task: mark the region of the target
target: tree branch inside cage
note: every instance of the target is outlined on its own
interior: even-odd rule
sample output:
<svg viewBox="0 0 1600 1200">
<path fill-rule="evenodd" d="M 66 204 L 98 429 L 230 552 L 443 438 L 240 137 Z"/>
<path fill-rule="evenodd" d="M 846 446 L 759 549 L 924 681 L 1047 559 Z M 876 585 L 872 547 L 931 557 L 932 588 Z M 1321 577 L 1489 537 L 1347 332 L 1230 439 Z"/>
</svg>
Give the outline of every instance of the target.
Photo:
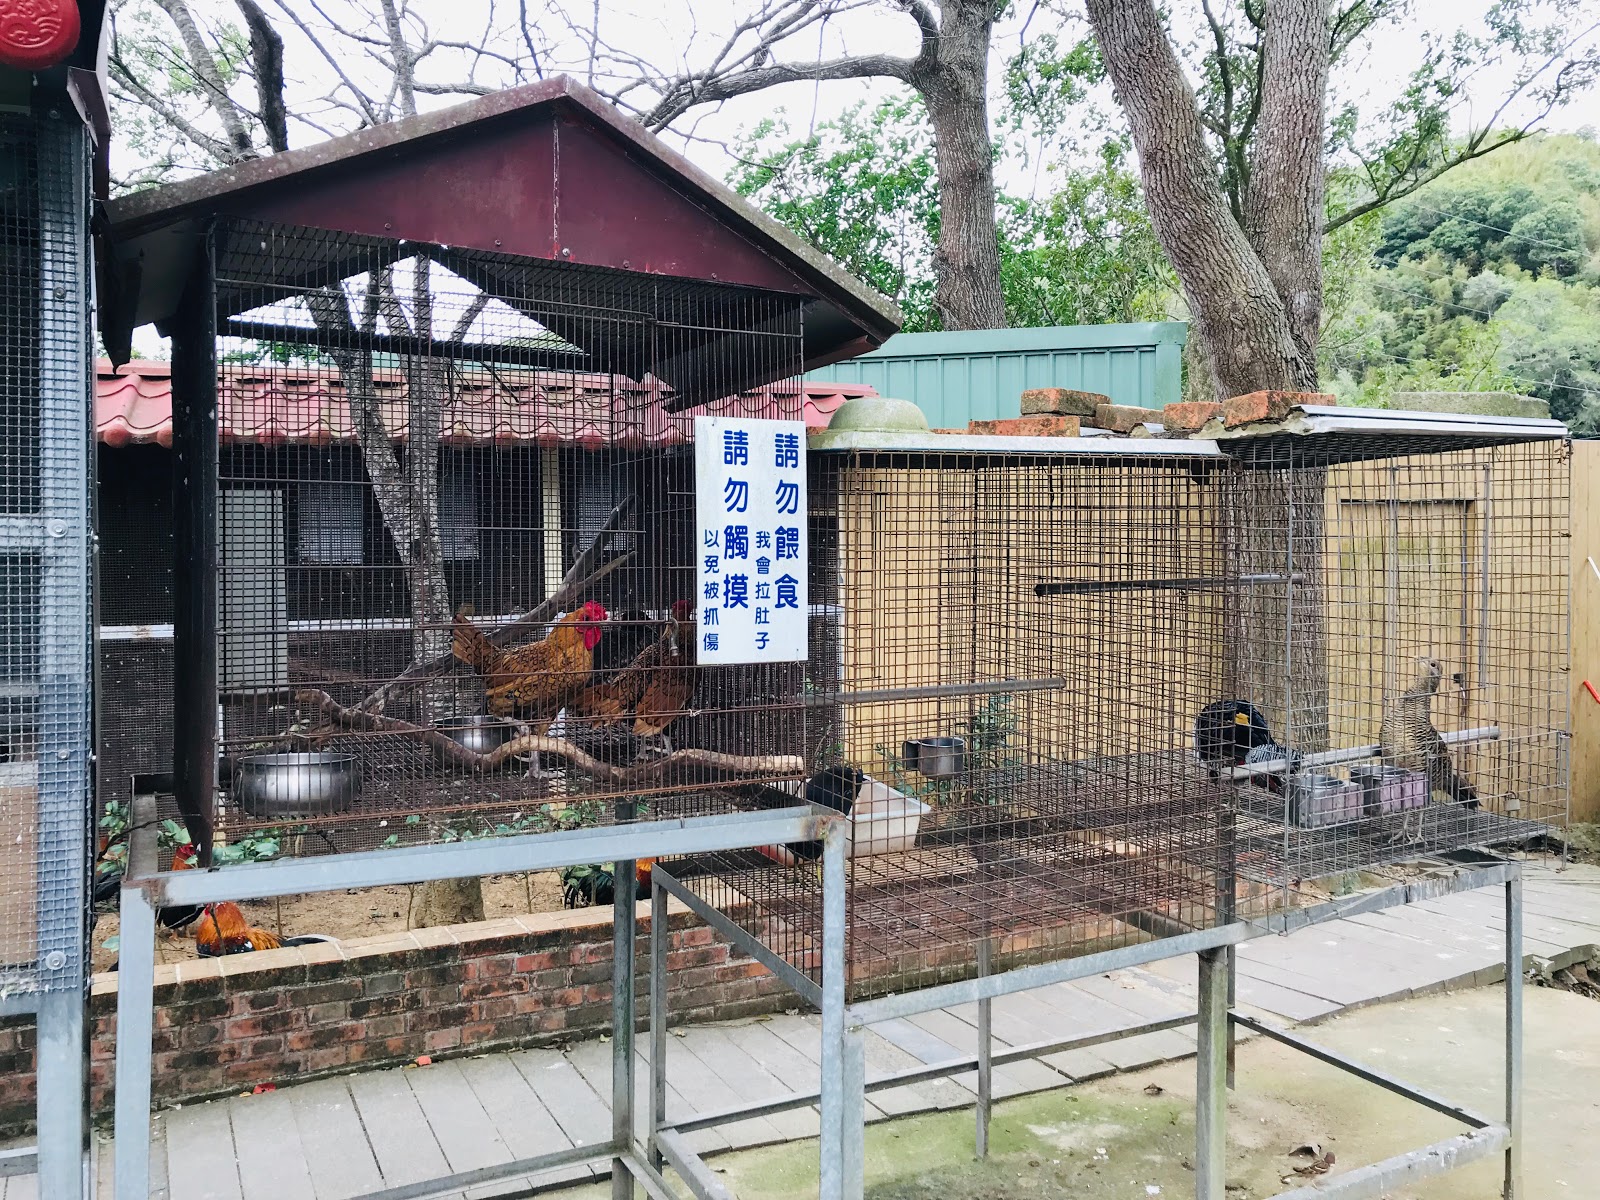
<svg viewBox="0 0 1600 1200">
<path fill-rule="evenodd" d="M 802 757 L 786 755 L 736 755 L 690 748 L 644 763 L 620 768 L 600 761 L 564 739 L 525 733 L 488 754 L 480 754 L 465 747 L 440 730 L 342 705 L 321 689 L 303 689 L 295 693 L 297 702 L 313 706 L 340 727 L 412 736 L 436 750 L 451 764 L 479 771 L 493 771 L 518 756 L 530 753 L 557 755 L 594 778 L 617 785 L 641 784 L 664 774 L 676 766 L 692 766 L 729 775 L 767 777 L 799 776 L 805 770 Z"/>
<path fill-rule="evenodd" d="M 636 503 L 636 496 L 628 495 L 616 506 L 589 546 L 580 554 L 555 591 L 544 601 L 513 621 L 484 632 L 491 643 L 503 647 L 516 641 L 519 636 L 537 629 L 581 600 L 601 579 L 631 563 L 634 555 L 630 552 L 605 562 L 600 562 Z M 455 662 L 453 653 L 446 652 L 415 663 L 354 706 L 355 710 L 368 713 L 381 713 L 388 698 L 405 685 L 443 673 Z"/>
</svg>

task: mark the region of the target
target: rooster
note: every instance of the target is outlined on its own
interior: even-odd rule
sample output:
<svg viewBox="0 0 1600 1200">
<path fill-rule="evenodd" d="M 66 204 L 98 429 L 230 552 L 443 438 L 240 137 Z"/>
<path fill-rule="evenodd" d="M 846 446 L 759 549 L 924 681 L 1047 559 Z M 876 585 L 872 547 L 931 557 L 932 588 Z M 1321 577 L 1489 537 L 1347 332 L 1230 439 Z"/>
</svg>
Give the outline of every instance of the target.
<svg viewBox="0 0 1600 1200">
<path fill-rule="evenodd" d="M 693 608 L 687 600 L 675 601 L 658 638 L 643 649 L 630 663 L 608 680 L 584 688 L 573 701 L 572 712 L 589 735 L 585 741 L 606 744 L 607 749 L 620 742 L 632 751 L 632 736 L 659 739 L 668 754 L 672 748 L 665 731 L 684 713 L 696 687 L 694 624 L 688 620 Z"/>
<path fill-rule="evenodd" d="M 103 859 L 96 870 L 93 896 L 95 903 L 108 903 L 117 897 L 123 880 L 125 859 Z M 157 909 L 156 918 L 159 927 L 174 931 L 182 929 L 193 923 L 202 911 L 198 905 L 164 906 Z M 196 865 L 198 850 L 191 842 L 175 847 L 170 871 L 193 869 Z"/>
<path fill-rule="evenodd" d="M 563 903 L 566 908 L 606 905 L 614 902 L 615 894 L 614 863 L 599 865 L 569 866 L 559 872 L 563 888 Z M 636 859 L 635 870 L 635 899 L 645 899 L 650 895 L 651 871 L 655 858 Z"/>
<path fill-rule="evenodd" d="M 452 645 L 454 656 L 477 672 L 485 680 L 485 703 L 489 714 L 523 721 L 534 735 L 544 736 L 565 705 L 586 685 L 593 669 L 593 652 L 601 637 L 601 624 L 609 617 L 606 608 L 597 602 L 591 600 L 562 618 L 542 641 L 505 649 L 497 646 L 468 619 L 466 607 L 455 615 Z M 539 774 L 539 756 L 534 754 L 529 776 Z"/>
<path fill-rule="evenodd" d="M 198 953 L 204 957 L 215 957 L 240 953 L 319 943 L 334 940 L 323 935 L 282 937 L 267 930 L 249 925 L 238 904 L 224 901 L 205 906 L 194 934 Z"/>
</svg>

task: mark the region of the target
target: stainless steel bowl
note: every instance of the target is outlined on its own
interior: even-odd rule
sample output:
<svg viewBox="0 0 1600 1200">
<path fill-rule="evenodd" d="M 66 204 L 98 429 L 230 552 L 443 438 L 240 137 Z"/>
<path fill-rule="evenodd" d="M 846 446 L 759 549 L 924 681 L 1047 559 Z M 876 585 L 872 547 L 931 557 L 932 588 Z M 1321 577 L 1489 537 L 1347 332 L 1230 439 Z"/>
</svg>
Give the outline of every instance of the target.
<svg viewBox="0 0 1600 1200">
<path fill-rule="evenodd" d="M 965 766 L 965 739 L 958 737 L 933 737 L 905 741 L 903 745 L 902 756 L 906 764 L 928 778 L 949 778 L 960 774 Z"/>
<path fill-rule="evenodd" d="M 314 817 L 343 812 L 351 807 L 360 793 L 361 775 L 358 756 L 352 753 L 288 753 L 257 755 L 239 759 L 234 776 L 233 796 L 250 816 L 268 819 Z"/>
<path fill-rule="evenodd" d="M 438 722 L 436 727 L 465 748 L 477 754 L 489 754 L 515 737 L 517 726 L 511 722 L 496 717 L 479 715 L 466 715 L 447 718 Z"/>
</svg>

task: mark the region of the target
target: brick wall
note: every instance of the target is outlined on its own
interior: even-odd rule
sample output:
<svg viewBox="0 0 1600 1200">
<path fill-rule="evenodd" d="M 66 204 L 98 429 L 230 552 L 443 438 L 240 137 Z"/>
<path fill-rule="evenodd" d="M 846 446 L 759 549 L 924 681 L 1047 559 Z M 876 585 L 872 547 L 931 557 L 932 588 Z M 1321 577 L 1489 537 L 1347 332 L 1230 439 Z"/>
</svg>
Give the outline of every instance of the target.
<svg viewBox="0 0 1600 1200">
<path fill-rule="evenodd" d="M 152 1085 L 157 1105 L 230 1094 L 261 1083 L 297 1081 L 366 1066 L 394 1065 L 427 1053 L 441 1056 L 583 1039 L 610 1027 L 611 910 L 585 909 L 220 958 L 157 967 Z M 670 912 L 669 969 L 672 1020 L 692 1021 L 768 1012 L 796 1001 L 761 965 L 735 952 L 676 905 Z M 34 1031 L 30 1018 L 0 1022 L 0 1137 L 25 1132 L 34 1119 Z M 91 1078 L 93 1111 L 106 1114 L 111 1107 L 117 977 L 96 975 L 91 993 Z M 640 905 L 640 929 L 648 931 L 648 905 Z M 641 975 L 640 1012 L 647 1001 L 647 982 Z"/>
</svg>

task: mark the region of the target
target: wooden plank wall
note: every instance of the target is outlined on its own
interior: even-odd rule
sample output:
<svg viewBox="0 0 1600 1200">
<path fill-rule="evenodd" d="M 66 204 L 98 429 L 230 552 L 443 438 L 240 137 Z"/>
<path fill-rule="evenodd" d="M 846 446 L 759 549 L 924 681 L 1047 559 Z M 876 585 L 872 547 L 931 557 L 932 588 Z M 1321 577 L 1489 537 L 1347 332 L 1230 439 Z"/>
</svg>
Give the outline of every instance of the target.
<svg viewBox="0 0 1600 1200">
<path fill-rule="evenodd" d="M 1590 558 L 1600 564 L 1600 441 L 1573 442 L 1571 592 L 1572 641 L 1570 682 L 1572 711 L 1571 778 L 1572 820 L 1591 822 L 1600 821 L 1600 706 L 1582 685 L 1586 678 L 1600 691 L 1600 579 L 1590 565 Z"/>
</svg>

